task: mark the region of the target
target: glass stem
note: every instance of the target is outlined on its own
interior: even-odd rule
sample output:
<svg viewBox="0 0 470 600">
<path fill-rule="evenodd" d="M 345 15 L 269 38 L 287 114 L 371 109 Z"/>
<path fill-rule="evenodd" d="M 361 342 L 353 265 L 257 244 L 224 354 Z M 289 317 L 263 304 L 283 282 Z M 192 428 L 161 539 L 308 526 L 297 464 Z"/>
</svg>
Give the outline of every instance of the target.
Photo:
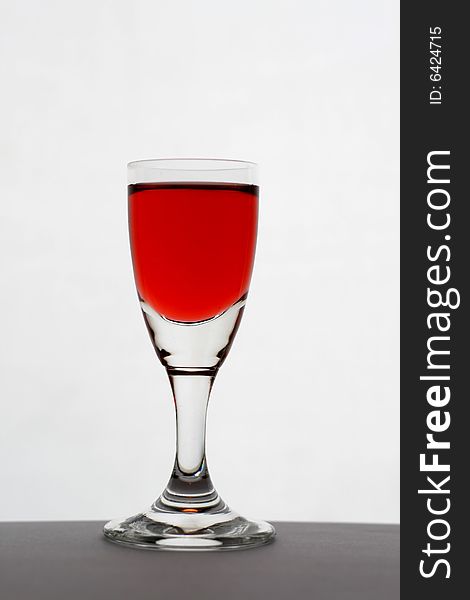
<svg viewBox="0 0 470 600">
<path fill-rule="evenodd" d="M 175 374 L 168 370 L 169 377 L 173 393 L 176 412 L 176 456 L 173 472 L 169 482 L 160 500 L 163 504 L 174 509 L 180 509 L 187 512 L 199 512 L 218 504 L 220 500 L 212 484 L 206 464 L 205 448 L 206 415 L 209 398 L 215 375 L 214 371 L 208 369 L 208 374 L 184 374 L 180 371 Z"/>
</svg>

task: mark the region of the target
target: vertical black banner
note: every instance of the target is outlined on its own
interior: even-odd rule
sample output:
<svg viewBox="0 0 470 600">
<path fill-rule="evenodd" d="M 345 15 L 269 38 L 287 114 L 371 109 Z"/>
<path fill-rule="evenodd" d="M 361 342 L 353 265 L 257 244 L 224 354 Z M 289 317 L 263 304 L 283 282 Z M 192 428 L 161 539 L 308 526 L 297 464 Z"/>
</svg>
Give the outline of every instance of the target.
<svg viewBox="0 0 470 600">
<path fill-rule="evenodd" d="M 469 169 L 465 139 L 469 130 L 464 87 L 468 76 L 467 27 L 462 3 L 429 1 L 401 3 L 401 357 L 401 506 L 402 520 L 401 565 L 401 598 L 408 599 L 460 598 L 465 593 L 466 557 L 463 544 L 468 527 L 462 508 L 470 502 L 464 491 L 464 484 L 469 479 L 466 466 L 470 450 L 470 431 L 466 433 L 466 406 L 470 401 L 465 379 L 470 375 L 470 357 L 466 342 L 469 336 L 469 311 L 470 239 L 466 220 L 470 198 L 463 185 Z"/>
</svg>

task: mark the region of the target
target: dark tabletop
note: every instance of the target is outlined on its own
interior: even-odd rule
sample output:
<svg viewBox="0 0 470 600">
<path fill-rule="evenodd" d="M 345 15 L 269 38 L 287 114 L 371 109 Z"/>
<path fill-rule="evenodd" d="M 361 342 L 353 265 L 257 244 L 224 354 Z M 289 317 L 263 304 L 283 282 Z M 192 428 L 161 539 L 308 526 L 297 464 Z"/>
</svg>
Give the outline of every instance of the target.
<svg viewBox="0 0 470 600">
<path fill-rule="evenodd" d="M 399 600 L 399 527 L 393 525 L 294 523 L 276 523 L 277 539 L 272 545 L 247 550 L 224 552 L 174 552 L 133 550 L 107 542 L 101 535 L 102 524 L 97 522 L 0 523 L 0 599 L 5 600 L 160 600 L 186 599 L 191 600 L 249 600 L 253 599 L 276 600 L 350 600 Z"/>
</svg>

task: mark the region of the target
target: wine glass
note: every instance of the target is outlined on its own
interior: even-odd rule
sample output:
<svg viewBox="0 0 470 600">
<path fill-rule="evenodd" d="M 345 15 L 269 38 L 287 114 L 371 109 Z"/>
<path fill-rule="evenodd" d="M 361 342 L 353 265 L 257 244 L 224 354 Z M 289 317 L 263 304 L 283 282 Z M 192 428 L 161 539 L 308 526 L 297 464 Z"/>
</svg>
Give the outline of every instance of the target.
<svg viewBox="0 0 470 600">
<path fill-rule="evenodd" d="M 104 534 L 111 541 L 138 548 L 185 550 L 223 550 L 258 546 L 273 541 L 275 531 L 271 524 L 247 519 L 232 511 L 219 496 L 213 485 L 208 471 L 205 453 L 205 429 L 207 405 L 214 380 L 231 347 L 243 314 L 251 277 L 256 244 L 258 205 L 257 166 L 252 162 L 214 159 L 158 159 L 132 162 L 128 165 L 129 187 L 129 232 L 136 286 L 143 315 L 154 348 L 169 377 L 176 409 L 177 443 L 173 472 L 164 491 L 148 510 L 123 520 L 111 521 L 104 526 Z"/>
</svg>

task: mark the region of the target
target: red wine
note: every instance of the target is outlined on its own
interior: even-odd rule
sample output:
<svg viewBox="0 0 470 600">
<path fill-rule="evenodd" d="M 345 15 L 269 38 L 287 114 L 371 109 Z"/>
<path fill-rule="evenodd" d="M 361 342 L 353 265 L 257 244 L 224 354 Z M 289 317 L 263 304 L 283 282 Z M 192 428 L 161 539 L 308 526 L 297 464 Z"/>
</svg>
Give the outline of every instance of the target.
<svg viewBox="0 0 470 600">
<path fill-rule="evenodd" d="M 167 319 L 183 322 L 193 322 L 205 320 L 222 313 L 247 293 L 251 277 L 256 243 L 258 204 L 258 187 L 253 185 L 216 183 L 147 183 L 129 185 L 129 223 L 132 254 L 136 284 L 139 296 L 156 311 Z"/>
</svg>

